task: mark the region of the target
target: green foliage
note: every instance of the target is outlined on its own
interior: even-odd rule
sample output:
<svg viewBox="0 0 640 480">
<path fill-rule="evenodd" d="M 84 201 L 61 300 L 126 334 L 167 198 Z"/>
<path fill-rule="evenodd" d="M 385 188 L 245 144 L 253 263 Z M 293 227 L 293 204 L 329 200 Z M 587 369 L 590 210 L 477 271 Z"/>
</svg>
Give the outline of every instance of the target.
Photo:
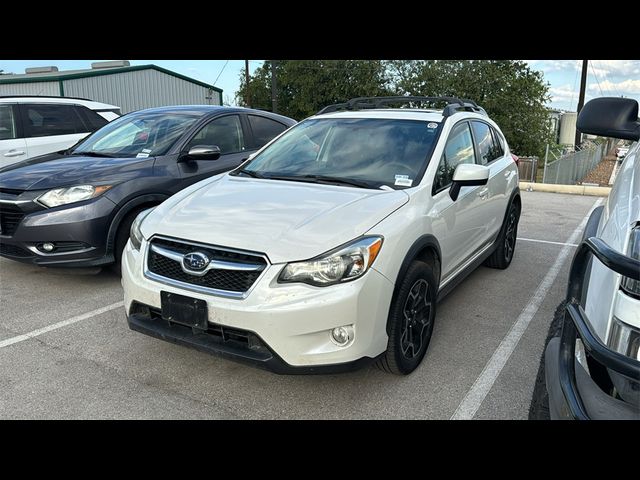
<svg viewBox="0 0 640 480">
<path fill-rule="evenodd" d="M 401 94 L 436 96 L 455 96 L 474 100 L 486 110 L 489 115 L 501 128 L 513 152 L 523 156 L 536 155 L 543 158 L 546 144 L 552 138 L 549 129 L 549 118 L 545 104 L 549 101 L 548 86 L 544 81 L 541 73 L 530 69 L 525 62 L 510 60 L 432 60 L 430 61 L 390 61 L 389 66 L 397 90 Z"/>
<path fill-rule="evenodd" d="M 456 96 L 474 100 L 486 109 L 491 118 L 496 121 L 503 131 L 513 152 L 522 156 L 536 155 L 543 159 L 546 143 L 550 141 L 549 118 L 545 105 L 549 99 L 548 88 L 540 72 L 532 71 L 523 61 L 501 60 L 480 60 L 374 61 L 352 60 L 282 60 L 277 62 L 278 98 L 278 112 L 299 120 L 314 114 L 326 105 L 343 102 L 353 97 L 364 96 L 407 94 L 433 96 Z M 252 107 L 271 111 L 271 63 L 267 61 L 251 76 L 249 88 Z M 236 95 L 237 104 L 245 105 L 246 85 L 242 71 L 240 88 Z"/>
<path fill-rule="evenodd" d="M 326 105 L 345 101 L 351 98 L 361 96 L 389 95 L 393 93 L 388 88 L 388 79 L 384 62 L 380 61 L 346 60 L 282 60 L 277 62 L 278 104 L 278 113 L 300 120 L 314 114 Z M 260 109 L 271 110 L 271 63 L 267 61 L 256 70 L 249 81 L 251 107 Z M 243 70 L 240 76 L 241 84 L 236 96 L 237 104 L 245 106 L 246 83 Z"/>
</svg>

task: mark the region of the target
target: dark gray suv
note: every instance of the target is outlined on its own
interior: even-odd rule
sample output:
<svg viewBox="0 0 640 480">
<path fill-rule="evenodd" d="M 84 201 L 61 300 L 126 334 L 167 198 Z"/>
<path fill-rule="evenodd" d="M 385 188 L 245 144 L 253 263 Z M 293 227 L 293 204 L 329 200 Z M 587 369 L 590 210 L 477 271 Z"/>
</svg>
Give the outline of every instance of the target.
<svg viewBox="0 0 640 480">
<path fill-rule="evenodd" d="M 79 267 L 113 264 L 119 265 L 120 256 L 129 235 L 130 225 L 140 211 L 155 206 L 180 190 L 200 180 L 235 168 L 252 153 L 296 122 L 290 118 L 263 111 L 240 108 L 209 106 L 180 106 L 148 109 L 131 113 L 113 121 L 67 150 L 34 158 L 0 169 L 0 256 L 20 261 L 51 266 Z"/>
</svg>

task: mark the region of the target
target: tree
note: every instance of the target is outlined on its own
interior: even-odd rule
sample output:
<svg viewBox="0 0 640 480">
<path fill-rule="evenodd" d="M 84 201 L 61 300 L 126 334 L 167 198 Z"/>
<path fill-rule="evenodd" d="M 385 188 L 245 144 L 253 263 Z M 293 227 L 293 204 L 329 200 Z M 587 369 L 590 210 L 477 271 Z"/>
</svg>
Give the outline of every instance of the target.
<svg viewBox="0 0 640 480">
<path fill-rule="evenodd" d="M 549 101 L 548 84 L 544 82 L 542 73 L 530 69 L 525 62 L 510 60 L 430 60 L 426 61 L 389 61 L 388 67 L 393 77 L 396 90 L 402 94 L 434 96 L 453 96 L 472 99 L 484 108 L 492 119 L 500 126 L 508 141 L 512 151 L 520 155 L 532 155 L 543 156 L 546 143 L 551 139 L 548 113 L 545 104 Z"/>
<path fill-rule="evenodd" d="M 343 102 L 354 97 L 388 95 L 393 93 L 389 88 L 389 79 L 385 63 L 381 61 L 343 60 L 281 60 L 277 62 L 278 104 L 278 113 L 300 120 L 314 114 L 326 105 Z M 251 106 L 255 108 L 271 110 L 271 63 L 267 61 L 253 73 L 249 83 Z M 246 82 L 243 69 L 240 75 L 240 88 L 236 95 L 236 100 L 239 105 L 245 105 Z"/>
</svg>

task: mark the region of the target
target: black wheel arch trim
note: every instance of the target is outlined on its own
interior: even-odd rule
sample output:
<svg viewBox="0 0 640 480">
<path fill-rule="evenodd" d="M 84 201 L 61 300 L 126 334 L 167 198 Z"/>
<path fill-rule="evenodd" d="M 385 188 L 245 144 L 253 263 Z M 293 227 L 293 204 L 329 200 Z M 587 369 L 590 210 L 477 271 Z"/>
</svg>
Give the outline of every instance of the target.
<svg viewBox="0 0 640 480">
<path fill-rule="evenodd" d="M 170 195 L 157 193 L 152 194 L 146 194 L 133 198 L 120 207 L 111 222 L 107 236 L 106 251 L 108 253 L 112 253 L 114 248 L 115 238 L 122 220 L 132 211 L 138 207 L 144 204 L 154 203 L 159 204 L 170 197 Z"/>
<path fill-rule="evenodd" d="M 394 299 L 400 287 L 402 277 L 403 279 L 411 264 L 425 248 L 430 248 L 434 250 L 437 256 L 438 261 L 441 265 L 441 250 L 440 245 L 436 237 L 430 234 L 425 234 L 418 238 L 409 249 L 402 263 L 395 281 L 394 289 L 392 298 Z M 387 317 L 386 329 L 388 336 L 390 333 L 390 325 Z M 436 279 L 439 286 L 440 278 L 440 269 L 438 269 L 438 278 Z M 392 306 L 390 303 L 389 309 L 389 313 Z"/>
</svg>

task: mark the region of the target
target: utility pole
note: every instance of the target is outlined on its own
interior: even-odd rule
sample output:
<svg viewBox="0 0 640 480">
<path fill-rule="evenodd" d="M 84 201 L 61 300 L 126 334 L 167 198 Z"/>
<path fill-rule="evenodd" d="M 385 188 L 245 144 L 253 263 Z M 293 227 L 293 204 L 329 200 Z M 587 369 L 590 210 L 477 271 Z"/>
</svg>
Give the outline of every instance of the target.
<svg viewBox="0 0 640 480">
<path fill-rule="evenodd" d="M 586 87 L 587 74 L 588 60 L 583 60 L 582 66 L 581 79 L 580 89 L 577 110 L 578 115 L 583 107 Z M 581 134 L 576 128 L 575 141 L 575 149 L 579 146 L 581 142 Z"/>
<path fill-rule="evenodd" d="M 245 93 L 245 103 L 247 107 L 251 108 L 250 87 L 249 66 L 249 60 L 245 60 L 245 82 L 246 86 Z"/>
<path fill-rule="evenodd" d="M 275 60 L 271 60 L 271 92 L 272 108 L 272 112 L 277 113 L 278 104 L 277 99 L 277 71 L 276 73 L 277 61 Z"/>
</svg>

